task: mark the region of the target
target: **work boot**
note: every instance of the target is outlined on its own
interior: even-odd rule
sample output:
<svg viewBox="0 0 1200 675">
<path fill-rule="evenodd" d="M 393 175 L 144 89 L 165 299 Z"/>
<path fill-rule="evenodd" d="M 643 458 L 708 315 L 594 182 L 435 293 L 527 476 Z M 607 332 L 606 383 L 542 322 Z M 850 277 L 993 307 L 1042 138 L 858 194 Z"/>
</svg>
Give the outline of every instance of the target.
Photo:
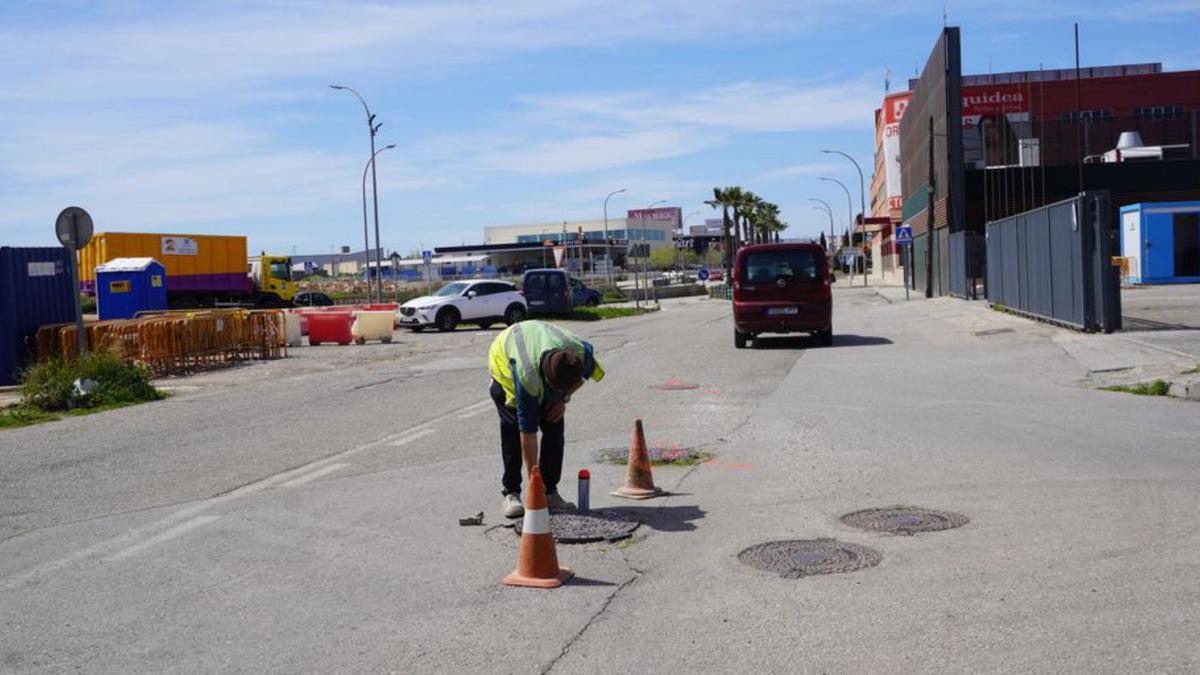
<svg viewBox="0 0 1200 675">
<path fill-rule="evenodd" d="M 576 509 L 576 505 L 563 499 L 558 493 L 552 493 L 546 495 L 547 504 L 549 511 L 553 512 L 558 511 L 570 511 Z"/>
<path fill-rule="evenodd" d="M 516 518 L 524 515 L 524 509 L 519 493 L 512 493 L 504 495 L 503 504 L 504 516 L 508 518 Z"/>
</svg>

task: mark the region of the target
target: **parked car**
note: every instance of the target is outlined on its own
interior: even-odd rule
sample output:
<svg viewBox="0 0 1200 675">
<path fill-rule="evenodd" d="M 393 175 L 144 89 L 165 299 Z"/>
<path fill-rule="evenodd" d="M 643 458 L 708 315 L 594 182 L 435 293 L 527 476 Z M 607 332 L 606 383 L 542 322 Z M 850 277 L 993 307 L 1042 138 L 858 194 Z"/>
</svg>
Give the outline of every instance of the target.
<svg viewBox="0 0 1200 675">
<path fill-rule="evenodd" d="M 502 281 L 481 280 L 456 282 L 446 285 L 432 295 L 419 297 L 404 303 L 399 310 L 399 325 L 418 332 L 428 327 L 436 326 L 440 331 L 452 331 L 461 323 L 476 324 L 485 330 L 495 323 L 514 324 L 526 318 L 528 311 L 526 300 L 512 283 Z"/>
<path fill-rule="evenodd" d="M 319 307 L 332 306 L 335 304 L 331 297 L 323 292 L 315 291 L 305 291 L 296 294 L 292 303 L 297 307 L 302 307 L 315 306 Z"/>
<path fill-rule="evenodd" d="M 733 308 L 735 328 L 735 347 L 744 349 L 749 341 L 764 333 L 783 333 L 810 332 L 825 346 L 832 345 L 832 308 L 831 275 L 827 258 L 819 245 L 804 243 L 782 243 L 745 246 L 738 250 L 733 269 Z"/>
<path fill-rule="evenodd" d="M 603 302 L 603 294 L 597 289 L 589 287 L 579 280 L 574 278 L 570 278 L 569 282 L 571 286 L 573 303 L 576 306 L 597 307 Z"/>
<path fill-rule="evenodd" d="M 566 271 L 559 269 L 534 269 L 524 272 L 522 283 L 522 291 L 531 314 L 569 314 L 573 309 L 575 302 L 571 289 L 570 278 Z"/>
</svg>

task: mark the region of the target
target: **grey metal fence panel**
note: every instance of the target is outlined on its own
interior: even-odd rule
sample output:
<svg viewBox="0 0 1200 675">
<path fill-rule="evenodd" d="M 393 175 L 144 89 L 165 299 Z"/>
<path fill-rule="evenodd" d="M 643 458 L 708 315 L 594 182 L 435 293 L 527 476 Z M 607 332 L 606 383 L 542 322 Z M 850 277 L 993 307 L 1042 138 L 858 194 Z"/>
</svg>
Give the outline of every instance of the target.
<svg viewBox="0 0 1200 675">
<path fill-rule="evenodd" d="M 1099 330 L 1110 332 L 1120 327 L 1119 276 L 1110 264 L 1115 218 L 1106 192 L 1088 192 L 1077 197 L 986 224 L 987 299 L 995 306 L 1088 331 Z"/>
<path fill-rule="evenodd" d="M 967 251 L 965 230 L 949 234 L 949 244 L 948 248 L 949 258 L 950 294 L 964 298 L 968 297 L 967 280 L 967 265 L 966 261 Z"/>
<path fill-rule="evenodd" d="M 913 279 L 915 283 L 914 287 L 917 292 L 923 294 L 926 286 L 926 264 L 925 257 L 929 242 L 929 236 L 925 234 L 914 236 L 912 247 L 913 269 Z"/>
</svg>

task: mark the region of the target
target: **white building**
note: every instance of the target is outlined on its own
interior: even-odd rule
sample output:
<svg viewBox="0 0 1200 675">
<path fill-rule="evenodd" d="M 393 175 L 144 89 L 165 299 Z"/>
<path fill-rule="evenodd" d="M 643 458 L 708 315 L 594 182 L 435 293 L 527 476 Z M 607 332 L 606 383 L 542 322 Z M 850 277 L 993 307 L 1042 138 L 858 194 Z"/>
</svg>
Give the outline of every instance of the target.
<svg viewBox="0 0 1200 675">
<path fill-rule="evenodd" d="M 602 218 L 597 220 L 564 221 L 511 225 L 490 226 L 485 228 L 485 245 L 514 244 L 527 244 L 540 245 L 546 241 L 559 242 L 577 242 L 581 234 L 588 243 L 603 243 L 606 237 L 605 222 Z M 634 244 L 646 243 L 650 251 L 672 245 L 672 238 L 680 224 L 678 207 L 628 212 L 630 217 L 609 217 L 607 223 L 607 238 Z"/>
</svg>

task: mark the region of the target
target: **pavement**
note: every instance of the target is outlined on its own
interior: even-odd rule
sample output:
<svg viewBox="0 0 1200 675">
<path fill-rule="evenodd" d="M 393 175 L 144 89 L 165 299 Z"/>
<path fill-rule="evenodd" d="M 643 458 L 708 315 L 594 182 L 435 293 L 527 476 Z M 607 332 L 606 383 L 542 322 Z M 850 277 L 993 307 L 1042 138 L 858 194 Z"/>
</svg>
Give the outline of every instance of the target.
<svg viewBox="0 0 1200 675">
<path fill-rule="evenodd" d="M 593 342 L 608 374 L 575 395 L 568 412 L 566 477 L 590 469 L 593 507 L 621 507 L 644 522 L 631 542 L 558 547 L 558 555 L 578 576 L 552 592 L 501 586 L 516 561 L 515 538 L 501 526 L 498 445 L 483 363 L 494 329 L 400 335 L 394 344 L 296 349 L 292 358 L 168 381 L 175 395 L 166 401 L 0 433 L 0 672 L 445 672 L 449 673 L 746 672 L 1196 672 L 1199 668 L 1200 529 L 1191 517 L 1200 505 L 1199 418 L 1195 402 L 1098 391 L 1094 379 L 1112 344 L 1151 359 L 1192 356 L 1193 339 L 1139 333 L 1146 345 L 1076 334 L 951 299 L 903 301 L 903 289 L 845 288 L 835 287 L 835 345 L 822 349 L 807 337 L 762 339 L 752 349 L 734 350 L 728 302 L 701 297 L 664 301 L 661 313 L 570 326 Z M 851 573 L 786 579 L 742 566 L 737 552 L 763 541 L 826 537 L 868 546 L 883 556 L 880 565 Z M 634 417 L 643 418 L 650 443 L 702 446 L 716 456 L 707 465 L 655 469 L 656 480 L 671 496 L 633 504 L 609 497 L 624 468 L 592 461 L 597 451 L 627 444 Z M 840 514 L 890 504 L 961 512 L 971 521 L 959 529 L 909 536 L 868 533 L 841 524 Z M 485 527 L 460 527 L 456 520 L 482 510 Z M 698 385 L 697 389 L 657 390 L 669 378 Z"/>
</svg>

